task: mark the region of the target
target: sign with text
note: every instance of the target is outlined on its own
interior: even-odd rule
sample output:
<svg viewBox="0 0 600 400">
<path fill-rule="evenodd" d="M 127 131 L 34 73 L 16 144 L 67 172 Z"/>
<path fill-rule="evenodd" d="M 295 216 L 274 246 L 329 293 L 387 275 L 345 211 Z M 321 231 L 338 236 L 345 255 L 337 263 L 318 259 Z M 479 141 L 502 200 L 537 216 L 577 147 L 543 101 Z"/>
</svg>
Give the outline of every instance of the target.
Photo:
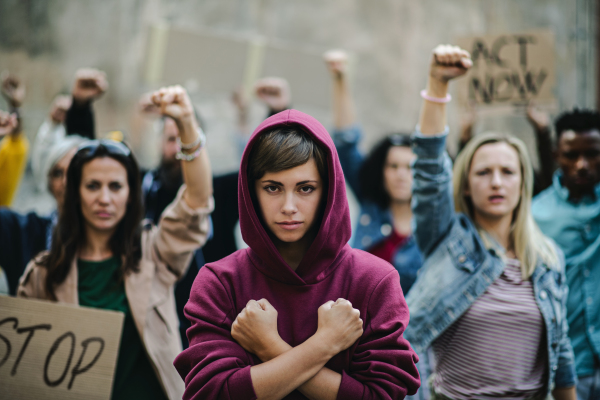
<svg viewBox="0 0 600 400">
<path fill-rule="evenodd" d="M 518 103 L 525 103 L 533 99 L 536 103 L 553 103 L 555 100 L 553 91 L 555 82 L 554 47 L 554 37 L 552 31 L 537 31 L 532 33 L 477 36 L 457 39 L 458 45 L 471 53 L 473 64 L 471 71 L 463 78 L 458 81 L 458 99 L 462 106 L 508 105 Z"/>
<path fill-rule="evenodd" d="M 41 301 L 0 296 L 0 397 L 10 399 L 31 400 L 36 399 L 110 399 L 114 372 L 116 364 L 124 315 L 118 312 L 65 305 Z"/>
</svg>

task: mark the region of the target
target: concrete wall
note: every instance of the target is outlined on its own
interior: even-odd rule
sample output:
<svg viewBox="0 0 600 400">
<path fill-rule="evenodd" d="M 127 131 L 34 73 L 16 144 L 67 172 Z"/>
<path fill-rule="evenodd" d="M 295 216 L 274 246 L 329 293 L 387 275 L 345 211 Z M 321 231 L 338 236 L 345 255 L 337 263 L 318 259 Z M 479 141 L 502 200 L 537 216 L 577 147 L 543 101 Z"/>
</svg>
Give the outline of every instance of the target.
<svg viewBox="0 0 600 400">
<path fill-rule="evenodd" d="M 96 104 L 98 131 L 103 132 L 117 129 L 125 131 L 146 165 L 157 159 L 141 133 L 147 128 L 134 116 L 134 101 L 142 93 L 154 87 L 144 82 L 144 65 L 149 26 L 163 22 L 175 27 L 226 37 L 249 38 L 260 36 L 287 49 L 308 51 L 317 54 L 330 48 L 345 48 L 357 56 L 353 71 L 353 87 L 359 119 L 366 131 L 365 149 L 387 132 L 412 129 L 417 120 L 420 101 L 418 93 L 424 87 L 430 50 L 438 43 L 451 42 L 457 37 L 476 34 L 517 33 L 541 28 L 550 29 L 555 33 L 557 82 L 555 92 L 560 110 L 576 106 L 595 107 L 596 78 L 595 2 L 591 0 L 422 0 L 418 1 L 400 0 L 297 0 L 293 1 L 271 0 L 28 0 L 0 0 L 0 70 L 8 69 L 17 73 L 26 81 L 28 92 L 24 115 L 28 135 L 33 138 L 53 97 L 60 91 L 68 91 L 73 74 L 78 67 L 91 66 L 106 70 L 110 84 L 109 92 Z M 210 150 L 215 171 L 226 171 L 237 167 L 237 157 L 231 142 L 235 115 L 228 90 L 213 93 L 193 92 L 193 99 L 207 123 Z M 500 129 L 518 133 L 531 143 L 531 134 L 523 116 L 514 114 L 480 116 L 475 130 Z M 295 102 L 293 106 L 311 113 L 327 126 L 331 124 L 330 108 L 325 105 L 317 106 Z M 453 131 L 457 131 L 460 111 L 455 103 L 450 105 L 450 123 Z M 257 103 L 252 110 L 253 124 L 258 123 L 265 112 Z M 242 82 L 231 81 L 231 90 Z"/>
</svg>

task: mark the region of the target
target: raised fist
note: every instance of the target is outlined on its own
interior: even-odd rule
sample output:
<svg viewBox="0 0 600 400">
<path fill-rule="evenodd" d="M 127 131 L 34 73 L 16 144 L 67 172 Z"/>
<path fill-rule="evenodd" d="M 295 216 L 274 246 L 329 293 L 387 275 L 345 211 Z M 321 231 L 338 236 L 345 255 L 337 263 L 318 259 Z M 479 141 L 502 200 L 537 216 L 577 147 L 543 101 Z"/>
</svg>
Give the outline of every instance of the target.
<svg viewBox="0 0 600 400">
<path fill-rule="evenodd" d="M 536 131 L 540 131 L 548 129 L 550 124 L 550 119 L 549 114 L 535 107 L 533 103 L 530 103 L 527 108 L 526 112 L 526 116 L 529 123 L 533 126 Z"/>
<path fill-rule="evenodd" d="M 457 46 L 447 45 L 438 45 L 433 51 L 430 68 L 430 75 L 431 77 L 440 81 L 445 82 L 464 75 L 472 66 L 472 61 L 468 52 Z"/>
<path fill-rule="evenodd" d="M 152 98 L 153 92 L 149 93 L 146 93 L 141 96 L 138 103 L 139 108 L 142 113 L 149 116 L 153 116 L 160 115 L 160 109 L 158 105 L 154 104 Z"/>
<path fill-rule="evenodd" d="M 270 77 L 261 79 L 256 83 L 255 88 L 256 96 L 264 102 L 272 111 L 281 111 L 286 109 L 289 107 L 291 95 L 288 81 L 282 78 Z"/>
<path fill-rule="evenodd" d="M 347 72 L 348 56 L 346 52 L 342 50 L 330 50 L 323 55 L 324 60 L 329 70 L 335 77 L 339 78 L 343 76 Z"/>
<path fill-rule="evenodd" d="M 4 136 L 11 133 L 15 130 L 18 125 L 17 119 L 15 114 L 10 114 L 1 110 L 0 111 L 0 137 Z"/>
<path fill-rule="evenodd" d="M 66 117 L 66 114 L 72 103 L 72 97 L 64 95 L 59 95 L 54 99 L 50 109 L 49 115 L 52 121 L 56 124 L 60 124 L 64 122 Z"/>
<path fill-rule="evenodd" d="M 185 121 L 194 119 L 194 113 L 191 101 L 185 89 L 179 85 L 174 86 L 164 87 L 152 93 L 151 97 L 152 101 L 158 108 L 161 114 L 170 117 L 180 123 Z"/>
<path fill-rule="evenodd" d="M 8 71 L 4 71 L 0 76 L 2 83 L 2 92 L 3 96 L 7 99 L 11 106 L 16 108 L 21 106 L 23 102 L 25 95 L 25 87 L 21 80 L 14 75 L 10 74 Z"/>
<path fill-rule="evenodd" d="M 74 100 L 79 103 L 85 103 L 89 101 L 92 101 L 100 97 L 108 88 L 108 83 L 104 72 L 96 69 L 88 68 L 78 69 L 75 75 L 75 81 L 72 94 Z"/>
</svg>

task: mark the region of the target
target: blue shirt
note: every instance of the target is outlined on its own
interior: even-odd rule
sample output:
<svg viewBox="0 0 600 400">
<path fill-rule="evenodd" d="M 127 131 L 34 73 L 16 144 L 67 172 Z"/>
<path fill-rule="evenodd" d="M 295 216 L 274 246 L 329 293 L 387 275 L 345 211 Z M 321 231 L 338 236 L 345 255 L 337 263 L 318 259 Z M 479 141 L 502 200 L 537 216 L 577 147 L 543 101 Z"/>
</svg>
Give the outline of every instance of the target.
<svg viewBox="0 0 600 400">
<path fill-rule="evenodd" d="M 569 326 L 569 333 L 575 354 L 577 376 L 582 377 L 592 375 L 599 366 L 598 359 L 600 352 L 600 183 L 595 188 L 595 197 L 589 195 L 576 203 L 568 200 L 569 192 L 561 183 L 562 174 L 560 170 L 555 173 L 552 186 L 539 194 L 533 201 L 532 213 L 542 232 L 553 239 L 564 252 L 566 260 L 566 270 L 569 293 L 567 304 L 567 311 Z"/>
</svg>

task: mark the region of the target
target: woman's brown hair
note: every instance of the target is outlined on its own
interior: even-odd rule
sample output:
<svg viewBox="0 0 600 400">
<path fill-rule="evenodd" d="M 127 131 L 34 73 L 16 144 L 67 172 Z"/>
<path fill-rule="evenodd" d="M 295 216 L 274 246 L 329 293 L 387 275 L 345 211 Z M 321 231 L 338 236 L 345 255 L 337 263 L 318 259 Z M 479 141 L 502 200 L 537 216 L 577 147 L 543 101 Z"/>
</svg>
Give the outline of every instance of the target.
<svg viewBox="0 0 600 400">
<path fill-rule="evenodd" d="M 251 151 L 248 166 L 248 176 L 250 184 L 263 177 L 266 172 L 277 172 L 297 167 L 306 163 L 312 158 L 315 162 L 320 175 L 324 182 L 326 182 L 327 176 L 327 170 L 326 153 L 300 126 L 290 125 L 289 126 L 279 127 L 264 133 L 258 138 Z"/>
</svg>

